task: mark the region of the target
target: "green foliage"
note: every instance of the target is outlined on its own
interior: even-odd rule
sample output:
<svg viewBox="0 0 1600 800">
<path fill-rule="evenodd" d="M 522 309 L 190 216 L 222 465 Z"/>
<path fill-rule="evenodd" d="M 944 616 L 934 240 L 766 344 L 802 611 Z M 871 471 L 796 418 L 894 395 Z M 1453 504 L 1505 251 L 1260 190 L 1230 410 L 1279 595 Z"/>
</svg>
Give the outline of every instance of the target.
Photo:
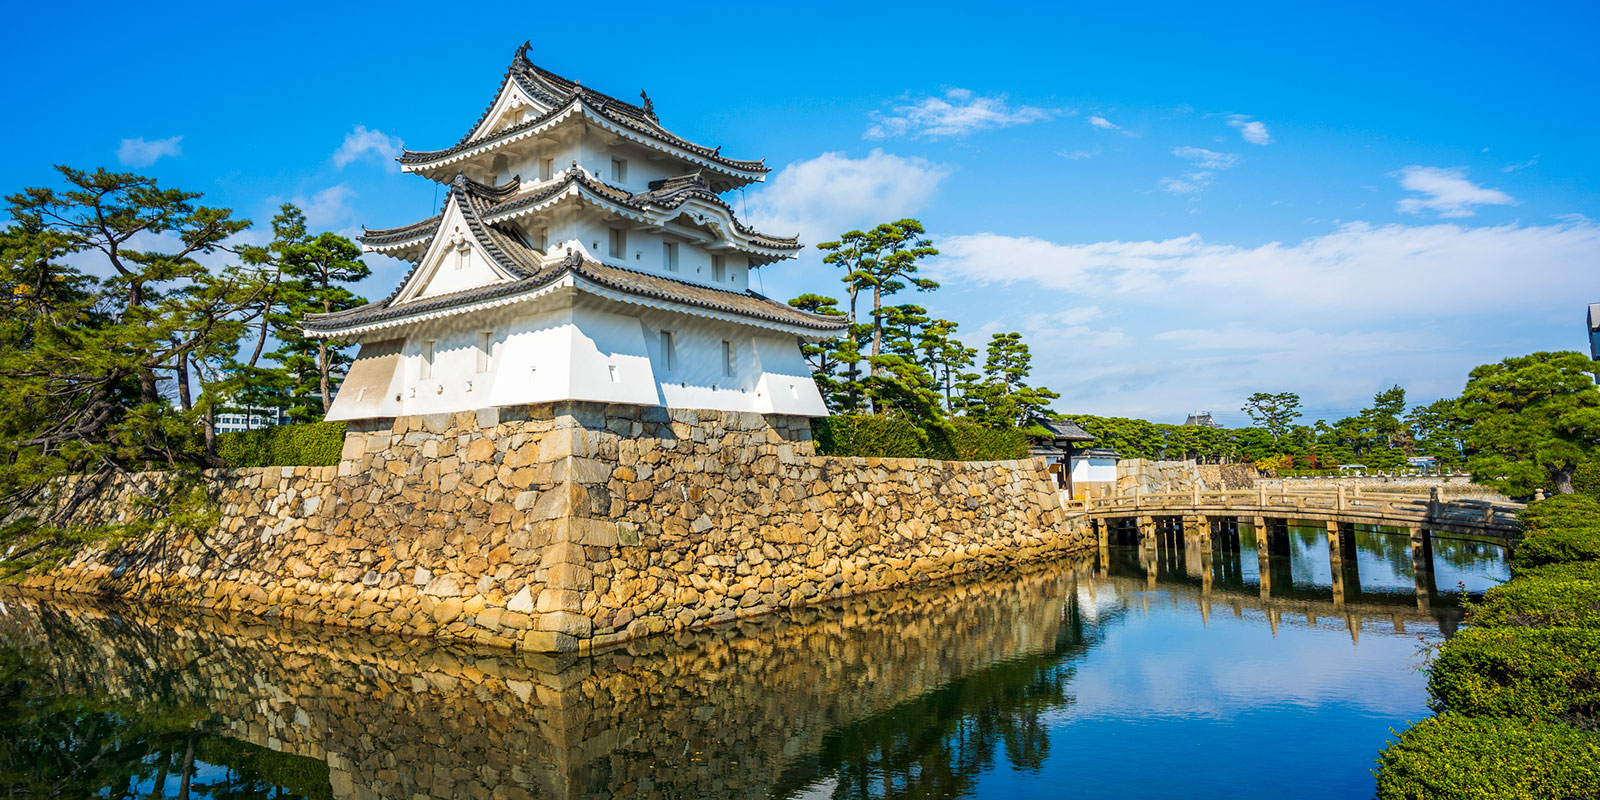
<svg viewBox="0 0 1600 800">
<path fill-rule="evenodd" d="M 927 458 L 964 461 L 999 461 L 1026 458 L 1031 439 L 1023 430 L 1015 428 L 993 428 L 967 419 L 956 419 L 928 428 Z"/>
<path fill-rule="evenodd" d="M 1245 411 L 1257 425 L 1265 428 L 1275 442 L 1288 432 L 1290 427 L 1300 416 L 1301 397 L 1293 392 L 1274 393 L 1257 392 L 1250 395 L 1241 410 Z"/>
<path fill-rule="evenodd" d="M 1518 515 L 1521 526 L 1526 530 L 1550 531 L 1565 528 L 1588 527 L 1600 524 L 1600 500 L 1583 495 L 1556 495 L 1527 505 Z"/>
<path fill-rule="evenodd" d="M 1580 561 L 1576 562 L 1549 564 L 1518 571 L 1517 578 L 1537 578 L 1553 580 L 1567 580 L 1600 581 L 1600 561 Z"/>
<path fill-rule="evenodd" d="M 1515 549 L 1510 565 L 1514 570 L 1521 571 L 1545 565 L 1600 560 L 1600 520 L 1596 520 L 1596 527 L 1576 528 L 1561 528 L 1549 531 L 1533 531 L 1524 536 Z"/>
<path fill-rule="evenodd" d="M 1429 689 L 1436 711 L 1569 722 L 1593 719 L 1600 706 L 1600 630 L 1565 628 L 1471 628 L 1446 642 L 1429 669 Z"/>
<path fill-rule="evenodd" d="M 1578 465 L 1574 471 L 1572 478 L 1573 489 L 1576 493 L 1593 498 L 1600 498 L 1600 460 L 1586 460 Z"/>
<path fill-rule="evenodd" d="M 336 466 L 340 459 L 346 427 L 344 422 L 318 422 L 276 426 L 247 431 L 227 433 L 217 436 L 218 453 L 227 467 L 312 466 Z"/>
<path fill-rule="evenodd" d="M 1520 577 L 1486 592 L 1483 601 L 1473 609 L 1469 621 L 1472 625 L 1482 627 L 1512 626 L 1533 627 L 1559 626 L 1589 628 L 1600 628 L 1600 582 L 1590 581 Z"/>
<path fill-rule="evenodd" d="M 923 457 L 926 437 L 916 426 L 905 420 L 873 415 L 840 415 L 814 420 L 812 424 L 813 436 L 818 454 L 846 457 Z"/>
<path fill-rule="evenodd" d="M 1560 724 L 1526 721 L 1513 718 L 1468 717 L 1448 714 L 1420 722 L 1382 752 L 1377 773 L 1377 795 L 1380 800 L 1495 800 L 1593 797 L 1600 793 L 1600 736 Z"/>
<path fill-rule="evenodd" d="M 1500 489 L 1512 496 L 1526 496 L 1543 487 L 1565 495 L 1574 492 L 1572 477 L 1579 465 L 1600 457 L 1600 392 L 1593 380 L 1596 362 L 1577 352 L 1540 352 L 1474 368 L 1457 407 L 1456 415 L 1468 425 L 1463 440 L 1469 452 L 1468 465 L 1476 481 Z"/>
</svg>

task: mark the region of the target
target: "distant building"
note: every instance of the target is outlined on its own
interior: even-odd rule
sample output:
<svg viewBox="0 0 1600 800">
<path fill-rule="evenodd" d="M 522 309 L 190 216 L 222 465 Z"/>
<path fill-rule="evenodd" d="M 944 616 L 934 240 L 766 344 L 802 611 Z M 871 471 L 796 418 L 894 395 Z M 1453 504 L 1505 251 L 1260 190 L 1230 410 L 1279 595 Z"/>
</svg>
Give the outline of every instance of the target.
<svg viewBox="0 0 1600 800">
<path fill-rule="evenodd" d="M 1211 413 L 1208 411 L 1197 411 L 1189 414 L 1184 424 L 1186 426 L 1195 426 L 1211 428 L 1223 428 L 1221 424 L 1213 420 Z"/>
<path fill-rule="evenodd" d="M 215 421 L 215 432 L 220 434 L 252 430 L 286 424 L 290 421 L 284 409 L 239 408 L 217 414 Z"/>
<path fill-rule="evenodd" d="M 1590 348 L 1591 358 L 1600 359 L 1600 303 L 1592 303 L 1588 305 L 1587 326 Z M 1600 372 L 1596 372 L 1596 379 L 1600 381 Z"/>
<path fill-rule="evenodd" d="M 1046 457 L 1049 461 L 1049 470 L 1060 488 L 1072 496 L 1075 484 L 1082 481 L 1099 482 L 1115 480 L 1116 452 L 1105 449 L 1084 450 L 1078 446 L 1082 443 L 1093 441 L 1095 437 L 1071 420 L 1054 420 L 1036 416 L 1031 423 L 1050 432 L 1050 438 L 1038 437 L 1030 448 L 1030 455 Z"/>
</svg>

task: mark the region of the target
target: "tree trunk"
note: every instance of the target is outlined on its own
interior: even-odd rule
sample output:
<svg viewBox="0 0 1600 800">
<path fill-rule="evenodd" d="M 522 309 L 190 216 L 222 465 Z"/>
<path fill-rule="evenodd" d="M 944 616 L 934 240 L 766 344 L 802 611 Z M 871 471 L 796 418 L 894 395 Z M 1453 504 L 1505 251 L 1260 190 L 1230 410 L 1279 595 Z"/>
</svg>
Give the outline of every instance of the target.
<svg viewBox="0 0 1600 800">
<path fill-rule="evenodd" d="M 248 363 L 250 367 L 254 368 L 263 352 L 265 341 L 267 337 L 268 325 L 265 312 L 264 311 L 260 326 L 259 333 L 257 339 L 252 355 Z"/>
<path fill-rule="evenodd" d="M 179 354 L 176 370 L 176 376 L 181 409 L 187 413 L 193 409 L 189 380 L 190 376 L 188 366 L 189 360 L 187 354 Z"/>
<path fill-rule="evenodd" d="M 1552 476 L 1554 480 L 1556 494 L 1573 494 L 1575 491 L 1572 481 L 1576 468 L 1576 464 L 1567 464 L 1554 472 Z"/>
<path fill-rule="evenodd" d="M 330 367 L 327 340 L 319 340 L 318 364 L 319 368 L 319 390 L 321 397 L 322 412 L 325 416 L 331 405 L 330 378 Z"/>
<path fill-rule="evenodd" d="M 203 415 L 203 439 L 206 454 L 211 457 L 216 457 L 215 407 L 215 402 L 208 402 Z"/>
<path fill-rule="evenodd" d="M 188 800 L 191 796 L 191 783 L 195 768 L 195 734 L 191 733 L 188 739 L 186 748 L 182 763 L 181 782 L 178 796 L 179 800 Z"/>
<path fill-rule="evenodd" d="M 871 355 L 874 359 L 880 355 L 882 332 L 881 289 L 881 284 L 873 286 L 873 335 L 871 351 Z M 876 362 L 871 362 L 870 367 L 870 375 L 877 376 L 879 367 Z"/>
</svg>

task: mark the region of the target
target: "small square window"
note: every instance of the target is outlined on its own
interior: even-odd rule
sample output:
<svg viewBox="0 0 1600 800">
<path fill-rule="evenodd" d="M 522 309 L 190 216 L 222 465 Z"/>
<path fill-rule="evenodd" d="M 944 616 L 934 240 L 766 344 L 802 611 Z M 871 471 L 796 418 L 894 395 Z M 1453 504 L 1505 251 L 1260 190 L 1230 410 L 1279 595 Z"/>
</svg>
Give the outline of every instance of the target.
<svg viewBox="0 0 1600 800">
<path fill-rule="evenodd" d="M 626 160 L 619 158 L 611 158 L 611 165 L 613 182 L 617 184 L 625 184 L 627 181 L 627 164 Z"/>
<path fill-rule="evenodd" d="M 724 374 L 727 378 L 736 376 L 737 370 L 737 352 L 735 344 L 727 340 L 723 340 L 722 345 L 724 359 Z"/>
<path fill-rule="evenodd" d="M 664 330 L 660 332 L 660 341 L 661 361 L 666 371 L 674 371 L 676 367 L 675 336 L 673 332 Z"/>
<path fill-rule="evenodd" d="M 626 240 L 626 230 L 618 228 L 611 228 L 609 232 L 609 255 L 614 258 L 625 258 L 625 253 L 627 245 Z"/>
<path fill-rule="evenodd" d="M 714 255 L 712 258 L 712 266 L 713 280 L 716 282 L 724 282 L 726 279 L 726 268 L 725 257 L 720 255 Z"/>
</svg>

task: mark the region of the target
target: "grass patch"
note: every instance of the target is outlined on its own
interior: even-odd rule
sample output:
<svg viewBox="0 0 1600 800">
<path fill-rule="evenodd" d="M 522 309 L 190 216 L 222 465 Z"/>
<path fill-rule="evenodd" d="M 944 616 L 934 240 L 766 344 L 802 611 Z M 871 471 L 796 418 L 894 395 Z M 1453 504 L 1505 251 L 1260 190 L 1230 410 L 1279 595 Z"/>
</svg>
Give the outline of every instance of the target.
<svg viewBox="0 0 1600 800">
<path fill-rule="evenodd" d="M 1600 795 L 1600 736 L 1562 724 L 1507 718 L 1474 717 L 1446 714 L 1416 724 L 1382 752 L 1376 772 L 1378 800 L 1553 800 L 1557 798 L 1592 798 Z"/>
</svg>

